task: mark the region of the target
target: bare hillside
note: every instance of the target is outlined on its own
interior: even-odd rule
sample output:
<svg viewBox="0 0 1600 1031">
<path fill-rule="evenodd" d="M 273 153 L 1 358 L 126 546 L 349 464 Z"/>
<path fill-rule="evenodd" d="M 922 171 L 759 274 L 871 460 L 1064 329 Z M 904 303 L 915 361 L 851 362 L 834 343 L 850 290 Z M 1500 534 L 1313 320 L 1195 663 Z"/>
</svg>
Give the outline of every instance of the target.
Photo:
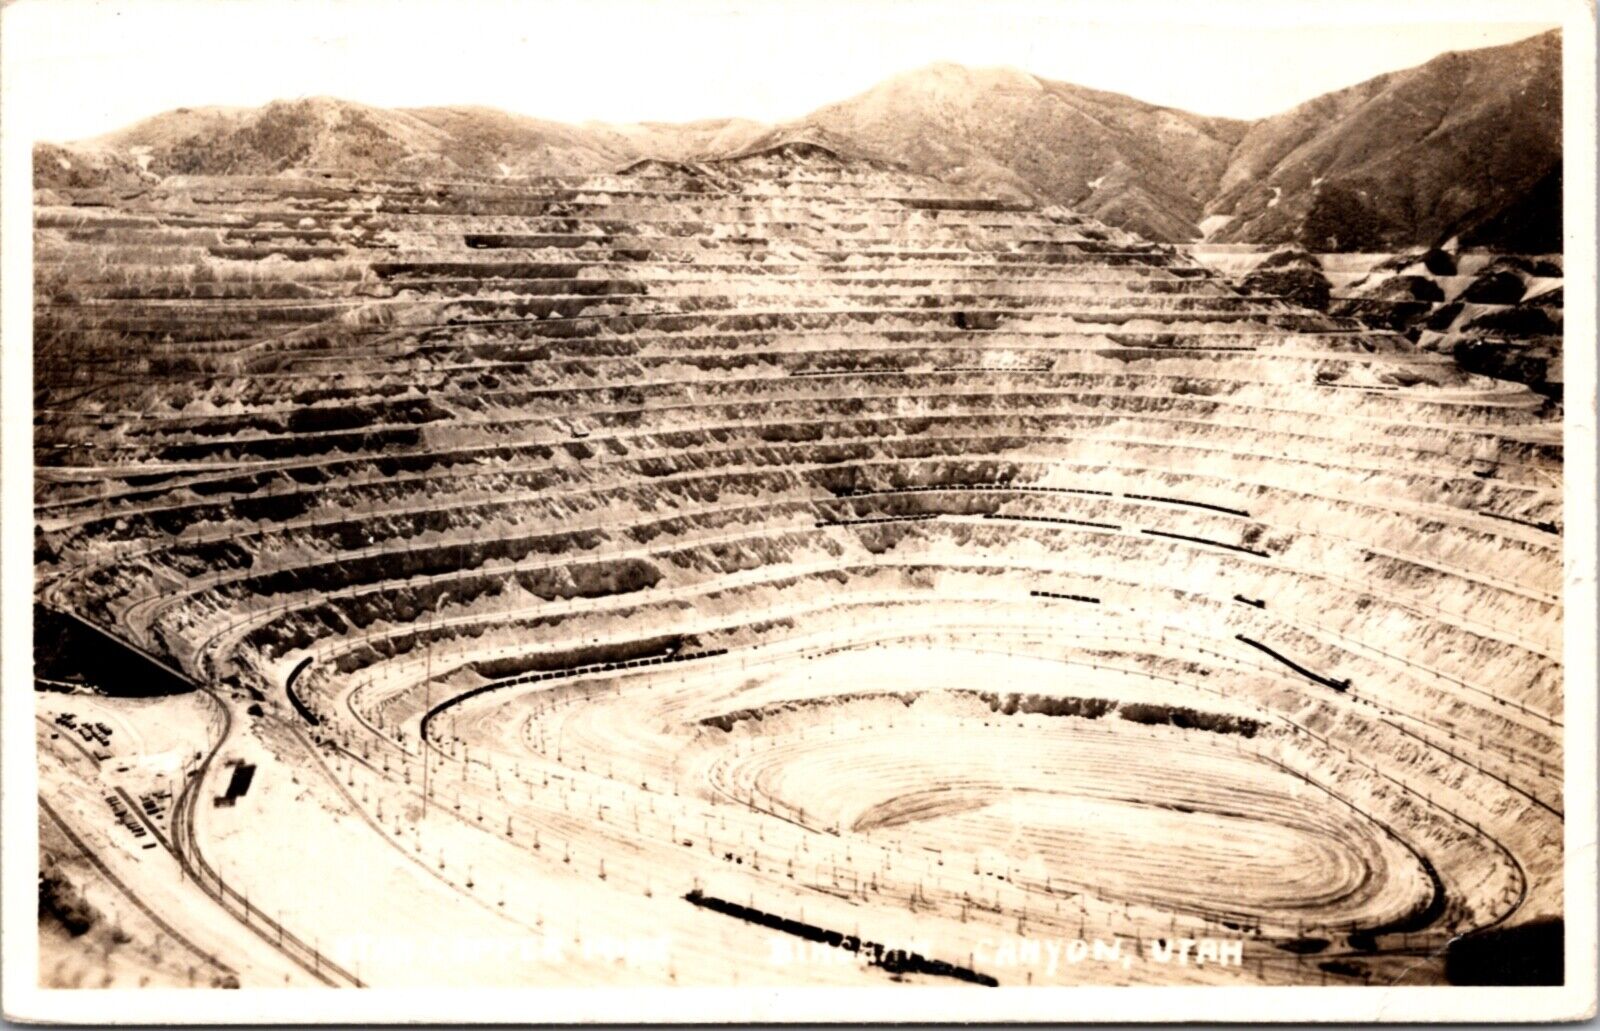
<svg viewBox="0 0 1600 1031">
<path fill-rule="evenodd" d="M 1511 45 L 1443 55 L 1417 68 L 1386 75 L 1323 97 L 1252 125 L 1239 144 L 1206 212 L 1230 219 L 1214 236 L 1219 241 L 1269 243 L 1298 242 L 1314 249 L 1357 250 L 1443 243 L 1456 235 L 1483 245 L 1545 250 L 1559 247 L 1561 142 L 1560 36 L 1553 32 Z"/>
<path fill-rule="evenodd" d="M 35 150 L 37 187 L 121 186 L 175 174 L 271 174 L 312 169 L 354 175 L 517 177 L 607 172 L 642 159 L 715 160 L 748 151 L 753 145 L 821 133 L 835 150 L 886 160 L 993 196 L 1065 206 L 1155 240 L 1300 244 L 1314 251 L 1393 250 L 1459 240 L 1464 244 L 1525 252 L 1555 251 L 1560 242 L 1560 36 L 1555 31 L 1510 45 L 1442 56 L 1417 68 L 1386 74 L 1255 123 L 1208 117 L 1007 69 L 974 69 L 942 62 L 894 78 L 793 122 L 771 126 L 743 119 L 712 119 L 682 124 L 570 125 L 475 106 L 386 110 L 324 97 L 276 102 L 259 109 L 181 108 L 84 144 Z"/>
</svg>

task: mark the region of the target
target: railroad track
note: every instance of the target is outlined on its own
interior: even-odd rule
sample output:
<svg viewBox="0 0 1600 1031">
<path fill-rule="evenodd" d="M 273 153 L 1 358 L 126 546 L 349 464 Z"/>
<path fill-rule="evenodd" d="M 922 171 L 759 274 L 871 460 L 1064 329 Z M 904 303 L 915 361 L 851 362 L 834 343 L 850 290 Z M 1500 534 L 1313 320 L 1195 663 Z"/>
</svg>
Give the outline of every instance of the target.
<svg viewBox="0 0 1600 1031">
<path fill-rule="evenodd" d="M 38 802 L 41 810 L 57 827 L 92 867 L 123 895 L 164 934 L 225 976 L 237 978 L 236 970 L 177 930 L 139 897 L 98 855 L 95 850 L 84 841 L 43 795 L 38 795 Z"/>
<path fill-rule="evenodd" d="M 207 773 L 233 731 L 233 712 L 217 691 L 194 680 L 164 661 L 133 644 L 116 637 L 127 648 L 189 684 L 214 703 L 222 718 L 221 732 L 186 780 L 174 803 L 170 841 L 158 833 L 156 839 L 168 847 L 187 877 L 207 896 L 245 926 L 319 982 L 330 987 L 366 987 L 360 979 L 285 928 L 281 923 L 250 905 L 247 897 L 227 883 L 207 860 L 198 845 L 194 829 L 194 815 Z M 135 816 L 144 819 L 141 809 L 134 805 Z M 70 613 L 61 614 L 80 622 L 82 618 Z"/>
<path fill-rule="evenodd" d="M 331 987 L 366 987 L 359 978 L 286 929 L 283 924 L 250 905 L 248 898 L 227 883 L 205 857 L 198 844 L 194 829 L 195 811 L 207 772 L 231 734 L 233 719 L 230 708 L 214 690 L 197 683 L 196 687 L 216 704 L 222 716 L 223 728 L 216 741 L 187 780 L 174 805 L 172 828 L 172 852 L 198 887 L 249 929 L 324 985 Z"/>
</svg>

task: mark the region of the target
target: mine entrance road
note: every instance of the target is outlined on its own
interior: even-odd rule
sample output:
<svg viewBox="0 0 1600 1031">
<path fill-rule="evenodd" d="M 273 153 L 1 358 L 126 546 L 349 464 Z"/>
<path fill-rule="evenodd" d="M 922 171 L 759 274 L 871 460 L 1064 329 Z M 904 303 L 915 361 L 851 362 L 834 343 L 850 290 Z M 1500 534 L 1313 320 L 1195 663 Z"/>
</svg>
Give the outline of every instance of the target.
<svg viewBox="0 0 1600 1031">
<path fill-rule="evenodd" d="M 173 807 L 170 849 L 185 873 L 205 895 L 322 984 L 332 987 L 366 987 L 361 980 L 289 931 L 275 919 L 249 905 L 248 897 L 224 881 L 203 855 L 194 832 L 195 809 L 211 765 L 226 744 L 234 726 L 231 707 L 217 690 L 197 681 L 145 650 L 90 623 L 75 613 L 39 606 L 49 613 L 92 632 L 109 645 L 125 650 L 130 658 L 149 665 L 211 699 L 223 719 L 220 733 L 186 779 Z"/>
</svg>

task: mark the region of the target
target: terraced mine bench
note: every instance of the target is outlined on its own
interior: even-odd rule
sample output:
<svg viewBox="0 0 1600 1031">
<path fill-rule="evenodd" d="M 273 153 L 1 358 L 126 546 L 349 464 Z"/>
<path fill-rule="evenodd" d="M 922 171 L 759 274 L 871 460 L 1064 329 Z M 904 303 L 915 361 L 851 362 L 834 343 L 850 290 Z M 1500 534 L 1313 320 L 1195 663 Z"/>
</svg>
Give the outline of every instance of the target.
<svg viewBox="0 0 1600 1031">
<path fill-rule="evenodd" d="M 1561 441 L 1559 411 L 1524 387 L 1474 375 L 1393 335 L 1240 291 L 1174 252 L 1069 213 L 974 196 L 889 166 L 794 142 L 706 165 L 647 162 L 613 175 L 507 183 L 316 178 L 171 179 L 116 208 L 42 208 L 37 221 L 38 597 L 166 660 L 212 692 L 224 719 L 194 742 L 213 796 L 227 758 L 259 770 L 231 809 L 175 807 L 176 839 L 227 871 L 232 890 L 299 932 L 367 918 L 351 901 L 374 870 L 412 878 L 397 919 L 428 926 L 508 926 L 579 939 L 674 930 L 673 961 L 637 968 L 641 980 L 872 982 L 887 971 L 854 943 L 928 942 L 890 972 L 910 980 L 1024 983 L 1022 969 L 986 969 L 978 945 L 999 935 L 1113 940 L 1139 961 L 1058 971 L 1066 981 L 1440 981 L 1447 941 L 1482 930 L 1511 931 L 1562 912 Z M 296 820 L 356 857 L 305 880 L 249 861 Z M 1152 940 L 1241 942 L 1242 963 L 1176 966 L 1148 961 Z M 605 982 L 609 968 L 581 950 L 519 969 L 527 982 Z M 765 942 L 788 928 L 832 962 L 784 968 Z M 413 969 L 369 959 L 362 980 L 389 984 Z"/>
</svg>

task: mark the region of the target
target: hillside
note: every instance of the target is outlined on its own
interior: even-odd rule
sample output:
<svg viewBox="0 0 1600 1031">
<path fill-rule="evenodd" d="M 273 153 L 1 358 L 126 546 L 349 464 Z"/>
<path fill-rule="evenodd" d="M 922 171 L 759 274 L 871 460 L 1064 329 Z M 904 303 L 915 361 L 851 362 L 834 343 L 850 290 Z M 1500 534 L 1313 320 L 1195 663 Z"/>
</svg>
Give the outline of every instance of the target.
<svg viewBox="0 0 1600 1031">
<path fill-rule="evenodd" d="M 590 122 L 588 127 L 593 131 L 610 133 L 622 138 L 638 157 L 651 157 L 680 161 L 696 159 L 703 156 L 731 154 L 743 150 L 772 130 L 770 126 L 751 119 L 711 119 L 685 123 L 668 123 L 652 122 L 612 125 Z"/>
<path fill-rule="evenodd" d="M 300 169 L 333 169 L 354 174 L 405 173 L 478 175 L 579 172 L 605 169 L 633 155 L 632 146 L 616 134 L 526 117 L 483 107 L 447 107 L 388 110 L 336 99 L 321 97 L 271 103 L 259 109 L 178 109 L 82 145 L 81 150 L 148 154 L 148 169 L 157 174 L 267 174 Z"/>
<path fill-rule="evenodd" d="M 1378 250 L 1411 244 L 1438 244 L 1460 235 L 1467 242 L 1540 250 L 1559 245 L 1561 140 L 1560 37 L 1555 31 L 1510 45 L 1443 55 L 1419 67 L 1386 75 L 1322 97 L 1251 126 L 1238 145 L 1205 213 L 1229 218 L 1212 239 L 1224 242 L 1297 243 L 1322 250 Z"/>
<path fill-rule="evenodd" d="M 266 174 L 310 168 L 356 174 L 498 177 L 609 171 L 650 156 L 680 161 L 724 158 L 771 140 L 824 137 L 840 150 L 888 161 L 999 197 L 1064 206 L 1159 241 L 1193 240 L 1207 227 L 1214 242 L 1300 243 L 1312 250 L 1393 249 L 1448 241 L 1523 251 L 1555 250 L 1560 240 L 1560 38 L 1555 31 L 1510 45 L 1442 56 L 1417 68 L 1386 74 L 1256 122 L 1211 118 L 1007 69 L 971 69 L 944 62 L 892 78 L 859 95 L 776 127 L 738 118 L 679 123 L 567 125 L 475 106 L 386 110 L 324 97 L 276 102 L 257 109 L 181 108 L 110 135 L 64 148 L 43 144 L 35 150 L 37 188 L 117 186 L 172 174 Z"/>
<path fill-rule="evenodd" d="M 938 64 L 888 81 L 856 97 L 821 109 L 802 121 L 854 142 L 865 153 L 902 162 L 919 171 L 991 193 L 1063 205 L 1155 239 L 1187 239 L 1248 123 L 1204 117 L 1005 69 L 973 70 L 950 64 Z"/>
</svg>

